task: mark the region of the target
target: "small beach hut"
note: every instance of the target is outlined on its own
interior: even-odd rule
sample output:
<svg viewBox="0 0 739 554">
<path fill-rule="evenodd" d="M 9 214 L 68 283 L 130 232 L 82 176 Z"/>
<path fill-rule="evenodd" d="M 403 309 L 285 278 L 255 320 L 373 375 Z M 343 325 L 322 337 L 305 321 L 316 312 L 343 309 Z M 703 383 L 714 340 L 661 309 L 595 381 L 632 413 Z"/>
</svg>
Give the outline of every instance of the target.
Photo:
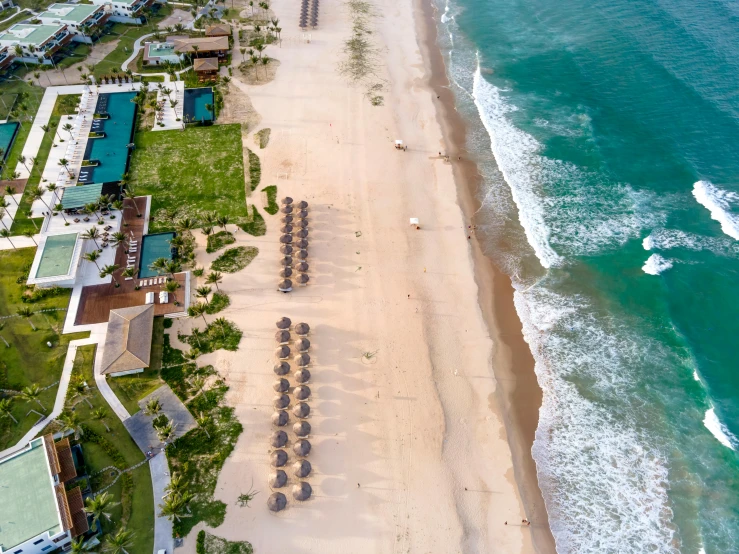
<svg viewBox="0 0 739 554">
<path fill-rule="evenodd" d="M 293 409 L 293 413 L 296 417 L 301 418 L 307 418 L 310 413 L 310 406 L 306 403 L 300 401 Z"/>
<path fill-rule="evenodd" d="M 296 271 L 303 273 L 304 273 L 308 272 L 309 268 L 309 264 L 301 261 L 295 266 Z"/>
<path fill-rule="evenodd" d="M 288 462 L 288 457 L 287 453 L 283 450 L 276 450 L 271 453 L 270 458 L 270 464 L 274 467 L 282 467 Z"/>
<path fill-rule="evenodd" d="M 296 399 L 302 401 L 308 399 L 311 395 L 311 391 L 309 387 L 305 385 L 300 385 L 294 389 L 294 395 Z"/>
<path fill-rule="evenodd" d="M 289 205 L 293 203 L 293 199 L 292 198 L 288 196 L 289 197 L 284 197 L 281 201 L 282 204 L 285 205 Z"/>
<path fill-rule="evenodd" d="M 287 475 L 284 470 L 278 469 L 270 474 L 268 481 L 270 488 L 280 488 L 284 487 L 287 483 Z"/>
<path fill-rule="evenodd" d="M 305 437 L 309 435 L 311 431 L 311 425 L 306 421 L 299 421 L 294 424 L 293 429 L 294 433 L 299 437 Z"/>
<path fill-rule="evenodd" d="M 310 330 L 309 324 L 305 323 L 298 323 L 295 327 L 294 332 L 300 336 L 307 336 Z"/>
<path fill-rule="evenodd" d="M 307 250 L 302 249 L 298 251 L 295 256 L 300 260 L 305 260 L 308 258 L 308 254 Z"/>
<path fill-rule="evenodd" d="M 280 410 L 273 413 L 271 417 L 272 424 L 279 427 L 285 426 L 289 421 L 289 415 L 285 410 Z"/>
<path fill-rule="evenodd" d="M 274 398 L 273 404 L 276 410 L 282 410 L 288 407 L 290 403 L 290 399 L 288 395 L 284 394 L 280 394 Z"/>
<path fill-rule="evenodd" d="M 280 330 L 275 333 L 275 341 L 281 344 L 286 343 L 290 341 L 291 335 L 289 331 L 285 330 Z"/>
<path fill-rule="evenodd" d="M 297 366 L 300 367 L 304 367 L 309 365 L 311 360 L 310 359 L 310 355 L 304 352 L 296 356 L 294 360 Z"/>
<path fill-rule="evenodd" d="M 281 292 L 288 292 L 292 291 L 292 283 L 289 279 L 285 279 L 278 284 L 278 290 Z"/>
<path fill-rule="evenodd" d="M 307 210 L 309 206 L 307 202 L 308 201 L 301 201 L 297 204 L 297 208 L 301 210 Z"/>
<path fill-rule="evenodd" d="M 284 214 L 292 214 L 293 210 L 292 206 L 288 205 L 282 207 L 280 211 Z"/>
<path fill-rule="evenodd" d="M 290 267 L 284 267 L 281 272 L 280 270 L 279 276 L 284 279 L 292 277 L 293 271 Z"/>
<path fill-rule="evenodd" d="M 290 386 L 289 381 L 284 378 L 280 378 L 273 383 L 273 391 L 280 393 L 285 393 L 289 390 Z"/>
<path fill-rule="evenodd" d="M 304 368 L 302 368 L 294 373 L 294 377 L 297 382 L 301 384 L 307 383 L 311 379 L 311 374 L 309 370 Z"/>
<path fill-rule="evenodd" d="M 300 239 L 296 241 L 295 246 L 300 249 L 302 250 L 306 250 L 308 248 L 309 244 L 307 240 L 308 239 Z"/>
<path fill-rule="evenodd" d="M 273 369 L 274 373 L 279 376 L 287 375 L 290 371 L 290 365 L 286 362 L 281 362 L 277 364 L 276 364 Z"/>
<path fill-rule="evenodd" d="M 310 279 L 308 275 L 304 273 L 300 273 L 296 278 L 296 282 L 300 285 L 307 285 Z"/>
<path fill-rule="evenodd" d="M 281 448 L 285 446 L 288 441 L 288 435 L 282 430 L 273 432 L 270 438 L 270 445 L 275 448 Z"/>
<path fill-rule="evenodd" d="M 305 457 L 309 454 L 311 449 L 311 445 L 309 441 L 305 439 L 300 439 L 293 445 L 293 450 L 296 455 L 300 457 Z"/>
<path fill-rule="evenodd" d="M 309 476 L 312 470 L 312 466 L 308 460 L 303 459 L 299 460 L 293 464 L 293 472 L 296 477 L 303 479 Z"/>
<path fill-rule="evenodd" d="M 285 244 L 290 244 L 294 241 L 292 235 L 288 234 L 285 234 L 280 237 L 280 243 Z"/>
<path fill-rule="evenodd" d="M 291 320 L 287 317 L 283 317 L 275 323 L 278 329 L 283 330 L 289 329 L 292 324 Z"/>
<path fill-rule="evenodd" d="M 312 493 L 312 489 L 310 485 L 305 481 L 301 481 L 301 482 L 293 486 L 292 493 L 295 500 L 302 501 L 306 501 L 311 497 Z"/>
<path fill-rule="evenodd" d="M 281 345 L 281 346 L 277 348 L 275 352 L 275 356 L 279 359 L 285 359 L 289 358 L 291 351 L 288 345 Z"/>
<path fill-rule="evenodd" d="M 284 510 L 287 504 L 287 500 L 284 494 L 278 492 L 271 494 L 267 501 L 268 509 L 273 512 L 278 512 Z"/>
<path fill-rule="evenodd" d="M 289 234 L 293 232 L 293 226 L 289 224 L 285 224 L 282 228 L 281 226 L 280 232 L 284 234 Z"/>
<path fill-rule="evenodd" d="M 291 256 L 288 255 L 281 258 L 280 263 L 283 266 L 291 266 L 293 262 L 293 260 Z"/>
</svg>

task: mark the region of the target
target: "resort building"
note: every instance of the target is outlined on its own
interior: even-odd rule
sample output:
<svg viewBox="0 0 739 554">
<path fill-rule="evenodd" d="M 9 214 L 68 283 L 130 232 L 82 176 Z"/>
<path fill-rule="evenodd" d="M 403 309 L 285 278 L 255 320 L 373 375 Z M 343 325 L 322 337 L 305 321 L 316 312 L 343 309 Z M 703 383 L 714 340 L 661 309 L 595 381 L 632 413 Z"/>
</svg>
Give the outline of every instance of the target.
<svg viewBox="0 0 739 554">
<path fill-rule="evenodd" d="M 230 25 L 221 23 L 206 27 L 204 33 L 206 37 L 232 37 L 232 30 Z"/>
<path fill-rule="evenodd" d="M 149 366 L 155 309 L 153 304 L 150 304 L 111 310 L 109 316 L 101 369 L 101 374 L 113 377 L 142 372 Z"/>
<path fill-rule="evenodd" d="M 28 63 L 52 64 L 51 59 L 60 49 L 71 41 L 74 35 L 65 24 L 44 25 L 16 24 L 0 34 L 0 47 L 7 47 L 17 56 L 17 60 Z M 20 47 L 20 53 L 16 52 L 16 47 Z"/>
<path fill-rule="evenodd" d="M 36 17 L 43 25 L 66 25 L 73 34 L 73 40 L 80 42 L 92 43 L 93 37 L 97 37 L 101 32 L 104 25 L 108 20 L 110 16 L 103 5 L 77 4 L 66 4 L 56 3 L 49 6 L 46 11 Z"/>
<path fill-rule="evenodd" d="M 8 47 L 0 48 L 0 70 L 4 70 L 11 66 L 15 58 L 15 53 Z"/>
<path fill-rule="evenodd" d="M 99 6 L 105 6 L 110 14 L 110 20 L 114 22 L 133 24 L 142 24 L 146 21 L 144 9 L 153 6 L 156 0 L 92 0 L 92 4 Z"/>
<path fill-rule="evenodd" d="M 143 65 L 148 66 L 153 66 L 160 65 L 165 62 L 177 64 L 184 60 L 184 55 L 175 52 L 174 44 L 167 42 L 146 42 L 144 46 L 143 61 Z"/>
<path fill-rule="evenodd" d="M 216 79 L 219 71 L 219 65 L 218 58 L 214 57 L 209 58 L 196 58 L 193 62 L 193 70 L 197 75 L 200 82 L 213 80 Z"/>
<path fill-rule="evenodd" d="M 47 235 L 42 235 L 38 242 L 38 247 L 29 274 L 27 284 L 46 288 L 54 286 L 71 287 L 75 284 L 85 243 L 77 232 L 63 234 Z"/>
<path fill-rule="evenodd" d="M 208 37 L 192 38 L 169 36 L 166 41 L 173 43 L 175 48 L 175 52 L 185 54 L 194 54 L 198 57 L 217 57 L 221 63 L 224 63 L 229 49 L 229 44 L 228 37 Z"/>
<path fill-rule="evenodd" d="M 78 476 L 68 439 L 63 439 L 55 443 L 51 435 L 46 435 L 30 442 L 25 449 L 0 461 L 0 489 L 2 493 L 0 500 L 0 552 L 12 554 L 39 554 L 68 548 L 72 539 L 88 531 L 89 526 L 81 491 L 78 486 L 67 491 L 64 484 Z"/>
</svg>

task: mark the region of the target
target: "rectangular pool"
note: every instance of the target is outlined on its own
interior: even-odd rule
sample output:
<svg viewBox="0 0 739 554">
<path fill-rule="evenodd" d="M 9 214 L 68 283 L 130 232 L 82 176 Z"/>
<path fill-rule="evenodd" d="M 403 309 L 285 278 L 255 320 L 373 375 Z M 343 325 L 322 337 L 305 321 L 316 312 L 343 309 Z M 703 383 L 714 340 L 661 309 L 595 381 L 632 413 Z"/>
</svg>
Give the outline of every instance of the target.
<svg viewBox="0 0 739 554">
<path fill-rule="evenodd" d="M 185 89 L 184 96 L 183 116 L 186 122 L 201 122 L 213 120 L 213 113 L 209 110 L 205 108 L 207 104 L 214 105 L 214 95 L 212 87 L 195 88 Z"/>
<path fill-rule="evenodd" d="M 76 232 L 71 234 L 55 235 L 47 237 L 36 274 L 35 278 L 44 278 L 69 274 L 72 260 L 78 235 Z"/>
<path fill-rule="evenodd" d="M 140 264 L 139 278 L 148 278 L 155 277 L 159 274 L 149 268 L 150 264 L 158 258 L 172 259 L 170 241 L 175 235 L 174 231 L 154 234 L 144 236 L 142 240 Z"/>
<path fill-rule="evenodd" d="M 0 160 L 4 161 L 7 157 L 11 149 L 19 127 L 19 122 L 7 122 L 0 124 L 0 149 L 2 149 L 2 153 L 0 153 Z"/>
</svg>

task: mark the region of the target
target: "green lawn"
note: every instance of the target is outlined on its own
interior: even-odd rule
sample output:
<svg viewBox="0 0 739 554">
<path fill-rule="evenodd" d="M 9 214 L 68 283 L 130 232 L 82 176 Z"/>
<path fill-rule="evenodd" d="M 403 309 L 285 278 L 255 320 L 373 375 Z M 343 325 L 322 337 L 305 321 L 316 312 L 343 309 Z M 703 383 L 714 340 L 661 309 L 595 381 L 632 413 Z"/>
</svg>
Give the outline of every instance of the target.
<svg viewBox="0 0 739 554">
<path fill-rule="evenodd" d="M 69 50 L 65 56 L 56 66 L 58 68 L 64 69 L 85 60 L 92 50 L 92 46 L 86 43 L 75 42 L 73 47 Z"/>
<path fill-rule="evenodd" d="M 49 124 L 49 131 L 44 136 L 36 158 L 36 163 L 32 168 L 32 173 L 26 185 L 26 191 L 31 191 L 41 184 L 41 176 L 53 144 L 57 144 L 56 148 L 63 148 L 65 143 L 61 143 L 55 131 L 59 124 L 62 115 L 67 115 L 74 112 L 74 108 L 79 101 L 81 95 L 59 95 L 56 101 Z M 30 194 L 23 194 L 18 211 L 11 227 L 12 235 L 21 235 L 27 231 L 38 232 L 38 228 L 41 218 L 37 218 L 39 223 L 35 222 L 25 214 L 31 209 L 33 200 Z M 11 151 L 11 156 L 16 156 L 21 153 L 22 146 L 21 144 L 16 154 L 16 147 L 19 143 L 20 135 Z M 6 174 L 15 170 L 16 163 L 9 163 L 5 170 Z M 66 141 L 67 137 L 62 134 L 62 138 Z M 12 160 L 16 159 L 8 157 Z M 27 132 L 24 141 L 27 136 Z"/>
<path fill-rule="evenodd" d="M 43 298 L 33 303 L 23 303 L 21 299 L 26 285 L 16 283 L 20 277 L 26 275 L 35 254 L 35 248 L 0 251 L 0 317 L 16 314 L 17 308 L 28 307 L 34 312 L 30 319 L 38 330 L 34 331 L 26 318 L 14 317 L 0 320 L 2 327 L 0 335 L 11 347 L 6 347 L 4 342 L 0 341 L 0 389 L 20 390 L 35 383 L 42 387 L 48 386 L 60 379 L 69 341 L 89 336 L 89 333 L 59 335 L 67 311 L 52 311 L 42 314 L 36 313 L 43 309 L 66 309 L 70 298 L 71 289 L 61 289 L 57 295 Z M 39 419 L 38 415 L 28 413 L 31 408 L 45 414 L 52 408 L 57 388 L 53 386 L 42 393 L 40 399 L 43 409 L 37 403 L 29 404 L 17 398 L 13 402 L 13 415 L 18 420 L 18 424 L 7 418 L 0 419 L 0 450 L 16 443 L 32 426 Z M 47 342 L 53 344 L 50 349 Z M 25 284 L 25 277 L 20 280 Z"/>
<path fill-rule="evenodd" d="M 145 131 L 137 133 L 131 165 L 131 184 L 138 195 L 153 195 L 152 218 L 149 231 L 154 232 L 172 229 L 173 221 L 186 215 L 197 220 L 207 211 L 229 216 L 230 223 L 240 224 L 248 221 L 246 201 L 242 147 L 241 128 L 239 124 L 199 127 L 189 127 L 184 131 Z"/>
<path fill-rule="evenodd" d="M 3 31 L 15 24 L 26 19 L 32 18 L 31 14 L 27 12 L 22 12 L 16 15 L 9 20 L 1 24 L 0 25 L 0 31 Z"/>
<path fill-rule="evenodd" d="M 93 388 L 89 397 L 92 408 L 84 401 L 75 398 L 72 392 L 68 395 L 66 409 L 74 409 L 86 427 L 85 434 L 80 438 L 88 471 L 92 474 L 109 465 L 129 467 L 144 459 L 144 455 L 134 442 L 121 422 L 110 409 L 107 403 L 97 389 Z M 122 476 L 109 491 L 120 504 L 111 510 L 112 522 L 103 525 L 106 532 L 116 529 L 122 523 L 134 533 L 134 545 L 129 552 L 151 552 L 153 548 L 154 505 L 151 478 L 148 464 L 144 464 L 126 476 Z M 78 348 L 72 377 L 79 375 L 89 384 L 94 384 L 93 369 L 95 344 Z M 93 490 L 101 488 L 112 480 L 107 472 L 92 478 Z M 105 407 L 110 415 L 102 422 L 92 418 L 92 412 L 101 407 Z"/>
<path fill-rule="evenodd" d="M 31 128 L 31 123 L 27 116 L 35 116 L 44 93 L 44 89 L 33 85 L 29 83 L 13 79 L 0 84 L 0 91 L 3 95 L 3 98 L 13 98 L 7 95 L 19 95 L 16 104 L 16 108 L 20 105 L 25 106 L 25 112 L 23 112 L 23 119 L 10 152 L 7 158 L 8 162 L 7 167 L 3 168 L 2 177 L 8 179 L 15 170 L 17 156 L 21 154 Z M 2 106 L 3 114 L 7 108 Z M 18 118 L 10 118 L 14 121 Z M 7 106 L 9 110 L 12 106 Z"/>
</svg>

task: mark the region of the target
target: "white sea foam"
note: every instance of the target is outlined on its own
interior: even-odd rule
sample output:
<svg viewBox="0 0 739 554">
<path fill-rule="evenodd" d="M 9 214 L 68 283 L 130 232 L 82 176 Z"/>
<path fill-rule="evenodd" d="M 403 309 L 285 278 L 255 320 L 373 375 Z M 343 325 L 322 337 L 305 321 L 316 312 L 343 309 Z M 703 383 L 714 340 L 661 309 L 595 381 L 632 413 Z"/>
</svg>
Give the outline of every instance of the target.
<svg viewBox="0 0 739 554">
<path fill-rule="evenodd" d="M 669 269 L 673 266 L 673 262 L 664 258 L 658 254 L 652 254 L 643 265 L 642 270 L 649 275 L 658 275 Z"/>
<path fill-rule="evenodd" d="M 734 256 L 739 255 L 739 244 L 734 240 L 727 237 L 710 237 L 687 233 L 681 230 L 665 229 L 656 229 L 649 234 L 642 242 L 644 249 L 648 251 L 653 250 L 667 250 L 676 248 L 694 251 L 709 251 L 717 255 L 724 256 Z"/>
<path fill-rule="evenodd" d="M 735 450 L 735 444 L 739 444 L 737 439 L 719 419 L 715 412 L 715 410 L 712 406 L 706 413 L 703 421 L 704 425 L 714 436 L 722 444 L 732 450 Z"/>
<path fill-rule="evenodd" d="M 727 235 L 739 241 L 739 215 L 731 212 L 731 206 L 739 204 L 739 195 L 729 191 L 722 190 L 711 183 L 707 181 L 699 181 L 694 184 L 692 193 L 696 200 L 702 205 L 709 210 L 712 218 L 720 223 L 722 231 Z"/>
<path fill-rule="evenodd" d="M 697 370 L 694 370 L 693 372 L 693 376 L 694 380 L 699 381 L 697 382 L 702 382 L 698 373 Z"/>
</svg>

